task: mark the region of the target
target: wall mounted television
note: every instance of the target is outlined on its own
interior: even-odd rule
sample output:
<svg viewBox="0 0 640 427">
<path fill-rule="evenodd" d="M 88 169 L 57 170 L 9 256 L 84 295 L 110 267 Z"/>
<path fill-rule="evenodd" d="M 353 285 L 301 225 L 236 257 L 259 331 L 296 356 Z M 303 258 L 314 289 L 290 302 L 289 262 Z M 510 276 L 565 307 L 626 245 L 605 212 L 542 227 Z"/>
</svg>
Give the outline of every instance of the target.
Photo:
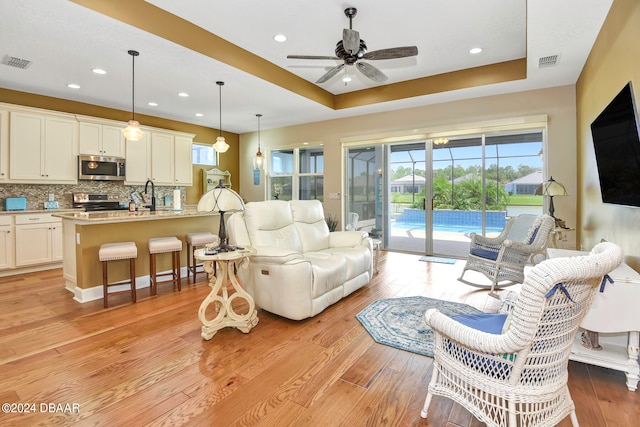
<svg viewBox="0 0 640 427">
<path fill-rule="evenodd" d="M 640 207 L 640 131 L 632 86 L 630 81 L 591 124 L 591 129 L 603 203 Z"/>
</svg>

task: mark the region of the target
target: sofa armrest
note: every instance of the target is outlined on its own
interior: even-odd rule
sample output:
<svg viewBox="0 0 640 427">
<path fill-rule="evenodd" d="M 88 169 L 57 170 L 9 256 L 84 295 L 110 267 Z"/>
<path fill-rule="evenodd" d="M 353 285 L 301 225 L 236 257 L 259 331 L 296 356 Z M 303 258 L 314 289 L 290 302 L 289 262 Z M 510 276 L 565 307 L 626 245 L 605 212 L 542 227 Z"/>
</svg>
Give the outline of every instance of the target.
<svg viewBox="0 0 640 427">
<path fill-rule="evenodd" d="M 305 261 L 304 257 L 301 254 L 290 249 L 285 249 L 268 246 L 259 246 L 261 247 L 256 247 L 257 253 L 251 257 L 252 262 L 264 264 L 282 264 Z"/>
<path fill-rule="evenodd" d="M 368 234 L 363 231 L 336 231 L 330 233 L 329 247 L 353 247 L 361 245 L 364 240 L 368 238 Z"/>
</svg>

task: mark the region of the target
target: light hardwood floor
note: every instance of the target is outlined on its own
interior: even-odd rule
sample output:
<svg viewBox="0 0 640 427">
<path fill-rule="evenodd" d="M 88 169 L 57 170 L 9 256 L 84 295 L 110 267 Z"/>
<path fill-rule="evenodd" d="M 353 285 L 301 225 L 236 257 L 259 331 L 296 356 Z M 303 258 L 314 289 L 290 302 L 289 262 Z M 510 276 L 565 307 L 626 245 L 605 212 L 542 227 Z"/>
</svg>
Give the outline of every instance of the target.
<svg viewBox="0 0 640 427">
<path fill-rule="evenodd" d="M 137 304 L 125 303 L 103 310 L 101 300 L 79 305 L 64 288 L 61 269 L 0 279 L 0 401 L 37 409 L 35 413 L 0 413 L 0 426 L 56 425 L 155 426 L 429 426 L 481 426 L 468 412 L 444 398 L 435 397 L 428 422 L 419 418 L 432 368 L 432 359 L 375 343 L 354 316 L 368 304 L 380 298 L 419 295 L 468 303 L 484 310 L 494 310 L 496 301 L 484 292 L 456 282 L 464 261 L 452 265 L 420 262 L 417 255 L 382 252 L 379 273 L 370 284 L 311 319 L 293 322 L 259 310 L 259 323 L 248 335 L 229 328 L 219 331 L 209 342 L 201 339 L 197 310 L 209 290 L 202 273 L 196 286 L 182 282 L 182 292 L 173 292 L 170 287 L 160 287 L 156 297 L 148 298 L 148 288 L 139 290 Z M 640 392 L 628 392 L 623 373 L 570 361 L 570 386 L 581 426 L 633 426 L 640 420 Z M 53 408 L 49 404 L 70 405 Z M 568 418 L 560 426 L 570 426 Z"/>
</svg>

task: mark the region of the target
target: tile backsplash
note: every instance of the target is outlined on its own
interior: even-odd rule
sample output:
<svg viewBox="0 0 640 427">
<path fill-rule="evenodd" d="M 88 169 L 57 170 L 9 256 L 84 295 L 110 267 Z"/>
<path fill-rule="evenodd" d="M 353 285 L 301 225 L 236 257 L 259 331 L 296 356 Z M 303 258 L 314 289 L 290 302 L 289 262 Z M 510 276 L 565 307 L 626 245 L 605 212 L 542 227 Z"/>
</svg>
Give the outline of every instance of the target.
<svg viewBox="0 0 640 427">
<path fill-rule="evenodd" d="M 131 193 L 135 191 L 139 192 L 144 190 L 144 185 L 140 186 L 126 186 L 121 183 L 117 183 L 105 181 L 79 181 L 78 185 L 38 184 L 0 184 L 0 211 L 4 211 L 5 204 L 4 200 L 9 197 L 26 197 L 27 203 L 27 210 L 44 210 L 44 202 L 49 201 L 49 194 L 54 194 L 55 199 L 58 203 L 60 209 L 65 209 L 72 208 L 72 193 L 107 193 L 120 195 L 120 204 L 127 204 L 131 198 Z M 166 196 L 168 196 L 167 201 L 172 205 L 173 191 L 175 187 L 165 186 L 155 186 L 157 206 L 164 206 Z M 186 192 L 184 188 L 181 188 L 181 206 L 185 206 L 186 198 Z"/>
</svg>

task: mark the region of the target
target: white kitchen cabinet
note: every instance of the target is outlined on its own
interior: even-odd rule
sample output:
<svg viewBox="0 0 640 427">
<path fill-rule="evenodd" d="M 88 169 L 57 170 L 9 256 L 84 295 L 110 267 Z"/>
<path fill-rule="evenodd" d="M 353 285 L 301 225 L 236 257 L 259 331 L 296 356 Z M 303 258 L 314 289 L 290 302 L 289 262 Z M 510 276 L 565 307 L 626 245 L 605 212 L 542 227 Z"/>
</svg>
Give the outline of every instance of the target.
<svg viewBox="0 0 640 427">
<path fill-rule="evenodd" d="M 126 141 L 126 151 L 127 169 L 125 185 L 144 185 L 149 178 L 158 186 L 191 186 L 193 181 L 192 170 L 192 143 L 194 135 L 177 132 L 157 130 L 143 128 L 144 136 L 140 141 Z"/>
<path fill-rule="evenodd" d="M 0 110 L 0 182 L 5 182 L 8 178 L 8 146 L 9 134 L 8 111 Z"/>
<path fill-rule="evenodd" d="M 126 176 L 125 185 L 143 185 L 151 175 L 150 172 L 150 158 L 151 154 L 150 137 L 150 133 L 146 130 L 143 137 L 138 141 L 132 141 L 126 140 L 125 144 L 126 150 Z"/>
<path fill-rule="evenodd" d="M 174 146 L 174 184 L 178 186 L 191 186 L 193 182 L 192 151 L 193 138 L 191 137 L 176 136 Z"/>
<path fill-rule="evenodd" d="M 78 153 L 77 134 L 77 121 L 70 117 L 18 111 L 10 111 L 9 162 L 9 179 L 14 182 L 29 183 L 72 184 L 77 183 L 77 157 Z"/>
<path fill-rule="evenodd" d="M 80 154 L 84 154 L 113 157 L 125 157 L 125 139 L 121 131 L 125 126 L 120 127 L 104 124 L 80 121 L 79 126 L 79 150 Z"/>
<path fill-rule="evenodd" d="M 20 267 L 39 264 L 58 262 L 62 260 L 62 223 L 60 218 L 51 217 L 51 214 L 23 214 L 15 216 L 15 263 L 16 267 Z"/>
<path fill-rule="evenodd" d="M 151 135 L 151 178 L 155 185 L 172 185 L 174 181 L 174 135 L 169 133 L 153 132 Z"/>
<path fill-rule="evenodd" d="M 0 216 L 0 270 L 15 268 L 14 253 L 15 255 L 15 241 L 14 237 L 15 235 L 12 216 L 8 215 Z"/>
</svg>

